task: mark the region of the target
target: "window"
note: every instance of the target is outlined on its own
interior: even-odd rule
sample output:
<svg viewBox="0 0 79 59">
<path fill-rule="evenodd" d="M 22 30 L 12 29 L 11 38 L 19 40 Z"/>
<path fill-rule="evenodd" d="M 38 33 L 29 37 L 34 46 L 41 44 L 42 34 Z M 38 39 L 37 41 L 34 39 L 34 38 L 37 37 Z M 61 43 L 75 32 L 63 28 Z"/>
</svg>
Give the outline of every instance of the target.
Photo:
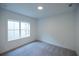
<svg viewBox="0 0 79 59">
<path fill-rule="evenodd" d="M 30 23 L 23 22 L 15 21 L 10 21 L 9 19 L 8 24 L 8 41 L 16 40 L 22 38 L 31 36 L 30 35 Z"/>
<path fill-rule="evenodd" d="M 30 24 L 28 23 L 23 23 L 22 21 L 21 26 L 21 37 L 25 37 L 28 36 L 26 37 L 30 36 Z"/>
</svg>

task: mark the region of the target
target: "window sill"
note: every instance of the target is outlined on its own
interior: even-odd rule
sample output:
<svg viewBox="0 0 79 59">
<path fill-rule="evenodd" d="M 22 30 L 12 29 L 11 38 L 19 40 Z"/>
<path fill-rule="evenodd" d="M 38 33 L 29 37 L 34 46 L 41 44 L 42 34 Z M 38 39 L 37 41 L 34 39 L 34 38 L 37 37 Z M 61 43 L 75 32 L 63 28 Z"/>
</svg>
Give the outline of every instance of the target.
<svg viewBox="0 0 79 59">
<path fill-rule="evenodd" d="M 22 37 L 17 39 L 9 40 L 7 41 L 12 41 L 24 39 L 31 37 L 29 36 L 25 37 Z"/>
</svg>

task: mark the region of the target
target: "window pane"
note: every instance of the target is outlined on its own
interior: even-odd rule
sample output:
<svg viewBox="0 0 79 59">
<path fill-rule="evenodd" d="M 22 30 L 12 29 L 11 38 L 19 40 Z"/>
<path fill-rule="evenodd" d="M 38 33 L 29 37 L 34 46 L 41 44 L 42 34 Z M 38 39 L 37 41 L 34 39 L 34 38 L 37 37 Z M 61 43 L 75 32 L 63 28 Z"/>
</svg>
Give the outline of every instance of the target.
<svg viewBox="0 0 79 59">
<path fill-rule="evenodd" d="M 15 39 L 19 39 L 19 30 L 15 30 L 14 32 L 15 36 L 14 35 Z"/>
<path fill-rule="evenodd" d="M 19 29 L 19 22 L 12 21 L 8 21 L 8 29 L 12 30 L 15 29 Z"/>
<path fill-rule="evenodd" d="M 25 30 L 21 30 L 21 37 L 26 37 L 30 36 L 30 31 Z"/>
<path fill-rule="evenodd" d="M 10 21 L 8 21 L 8 29 L 14 29 L 14 22 Z"/>
<path fill-rule="evenodd" d="M 8 21 L 8 41 L 15 40 L 19 38 L 19 22 L 15 21 Z"/>
<path fill-rule="evenodd" d="M 30 24 L 28 24 L 28 29 L 30 32 Z"/>
<path fill-rule="evenodd" d="M 15 37 L 14 31 L 8 31 L 8 41 L 14 40 L 15 39 L 14 35 Z"/>
<path fill-rule="evenodd" d="M 30 24 L 28 22 L 27 29 L 27 36 L 30 36 Z"/>
<path fill-rule="evenodd" d="M 25 29 L 26 27 L 26 23 L 21 23 L 21 29 Z"/>
<path fill-rule="evenodd" d="M 14 31 L 11 30 L 9 31 L 8 32 L 8 41 L 19 39 L 19 30 L 12 30 Z"/>
<path fill-rule="evenodd" d="M 30 36 L 30 24 L 28 23 L 23 23 L 22 21 L 21 26 L 21 37 L 26 37 Z"/>
<path fill-rule="evenodd" d="M 19 29 L 19 22 L 15 22 L 14 25 L 14 29 Z"/>
<path fill-rule="evenodd" d="M 21 30 L 21 37 L 26 37 L 26 31 L 25 30 Z"/>
<path fill-rule="evenodd" d="M 26 23 L 22 22 L 21 25 L 21 29 L 29 29 L 30 24 L 28 23 Z"/>
</svg>

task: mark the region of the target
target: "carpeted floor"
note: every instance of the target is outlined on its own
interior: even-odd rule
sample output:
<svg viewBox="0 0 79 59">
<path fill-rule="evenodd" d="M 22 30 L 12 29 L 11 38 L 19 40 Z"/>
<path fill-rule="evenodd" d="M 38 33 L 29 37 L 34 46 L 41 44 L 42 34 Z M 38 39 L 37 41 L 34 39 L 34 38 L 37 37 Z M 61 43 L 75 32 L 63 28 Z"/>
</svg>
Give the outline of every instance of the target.
<svg viewBox="0 0 79 59">
<path fill-rule="evenodd" d="M 25 45 L 24 46 L 19 48 L 7 53 L 3 54 L 5 56 L 76 56 L 76 55 L 75 51 L 74 51 L 67 49 L 59 47 L 42 42 L 38 41 L 37 42 L 33 42 L 29 44 Z"/>
</svg>

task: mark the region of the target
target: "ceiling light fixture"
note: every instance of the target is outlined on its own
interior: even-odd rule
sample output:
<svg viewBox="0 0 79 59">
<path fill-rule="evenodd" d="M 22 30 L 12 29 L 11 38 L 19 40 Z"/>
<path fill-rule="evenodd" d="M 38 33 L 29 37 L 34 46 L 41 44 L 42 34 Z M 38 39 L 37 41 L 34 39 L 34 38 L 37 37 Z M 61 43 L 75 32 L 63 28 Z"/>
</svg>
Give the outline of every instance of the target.
<svg viewBox="0 0 79 59">
<path fill-rule="evenodd" d="M 42 6 L 38 6 L 37 9 L 39 10 L 43 10 L 43 7 Z"/>
</svg>

